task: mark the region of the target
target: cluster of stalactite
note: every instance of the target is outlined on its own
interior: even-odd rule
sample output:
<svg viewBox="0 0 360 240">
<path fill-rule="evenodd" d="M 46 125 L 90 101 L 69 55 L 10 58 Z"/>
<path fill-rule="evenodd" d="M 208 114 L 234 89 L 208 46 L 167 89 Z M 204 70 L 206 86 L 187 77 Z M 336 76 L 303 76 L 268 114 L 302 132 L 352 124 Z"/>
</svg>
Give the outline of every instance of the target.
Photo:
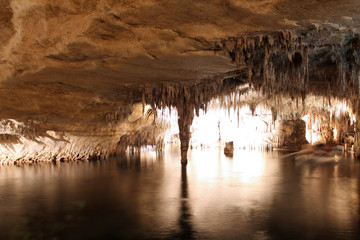
<svg viewBox="0 0 360 240">
<path fill-rule="evenodd" d="M 154 108 L 161 109 L 167 107 L 179 107 L 183 105 L 191 104 L 193 107 L 197 115 L 200 109 L 206 110 L 208 103 L 214 98 L 229 95 L 230 93 L 238 91 L 238 86 L 244 83 L 243 79 L 246 79 L 246 71 L 241 70 L 231 72 L 209 79 L 188 82 L 172 83 L 162 83 L 155 85 L 144 86 L 142 92 L 142 100 L 143 104 L 149 104 Z"/>
<path fill-rule="evenodd" d="M 110 112 L 107 112 L 103 114 L 102 120 L 104 120 L 106 124 L 111 125 L 109 126 L 115 125 L 126 120 L 127 117 L 131 114 L 134 109 L 134 105 L 130 104 L 130 105 L 123 106 L 115 108 L 114 111 Z"/>
<path fill-rule="evenodd" d="M 161 83 L 156 85 L 144 86 L 140 95 L 143 105 L 149 104 L 155 109 L 163 109 L 167 107 L 176 107 L 179 117 L 178 122 L 182 153 L 182 161 L 186 163 L 186 154 L 190 138 L 189 129 L 193 121 L 194 113 L 198 116 L 200 108 L 205 111 L 212 100 L 216 98 L 221 107 L 238 109 L 245 104 L 254 112 L 260 101 L 272 110 L 274 122 L 283 110 L 278 107 L 283 96 L 296 103 L 296 112 L 293 108 L 290 114 L 296 113 L 297 120 L 306 113 L 305 100 L 307 95 L 322 96 L 331 106 L 331 99 L 335 97 L 347 100 L 355 113 L 359 113 L 360 65 L 360 42 L 359 35 L 351 32 L 342 32 L 337 29 L 313 26 L 299 31 L 281 31 L 253 36 L 244 36 L 225 39 L 215 44 L 214 50 L 222 51 L 229 55 L 236 64 L 238 70 L 210 79 L 189 82 L 169 83 Z M 253 93 L 246 97 L 250 90 L 257 92 L 260 97 L 255 100 L 251 100 Z M 337 36 L 346 36 L 341 39 Z"/>
<path fill-rule="evenodd" d="M 159 84 L 155 86 L 144 86 L 141 94 L 142 98 L 143 106 L 146 104 L 150 104 L 153 109 L 165 109 L 165 107 L 176 108 L 178 112 L 178 116 L 179 134 L 181 146 L 181 160 L 185 165 L 187 162 L 187 152 L 189 145 L 190 137 L 190 129 L 194 116 L 194 111 L 198 116 L 201 109 L 206 111 L 209 101 L 215 97 L 227 95 L 237 90 L 237 86 L 243 83 L 240 79 L 244 78 L 244 71 L 235 71 L 215 78 L 206 80 L 182 83 L 169 83 Z M 135 142 L 142 144 L 142 141 L 135 140 Z"/>
<path fill-rule="evenodd" d="M 341 30 L 330 27 L 319 27 L 312 26 L 302 31 L 281 31 L 255 36 L 248 36 L 225 39 L 217 47 L 228 54 L 237 65 L 239 69 L 246 69 L 249 83 L 258 91 L 264 94 L 273 104 L 278 95 L 291 97 L 297 104 L 302 103 L 305 109 L 304 99 L 309 94 L 326 97 L 330 106 L 332 97 L 346 99 L 358 119 L 360 119 L 360 43 L 359 34 L 346 30 Z M 358 120 L 355 125 L 356 139 L 360 138 L 360 124 Z M 355 144 L 355 151 L 360 152 L 360 143 L 358 139 Z M 274 116 L 277 112 L 275 108 Z"/>
<path fill-rule="evenodd" d="M 301 32 L 284 31 L 275 32 L 256 36 L 247 36 L 222 40 L 217 47 L 229 54 L 233 61 L 235 61 L 239 69 L 247 69 L 249 80 L 254 86 L 257 89 L 268 95 L 284 94 L 290 96 L 299 96 L 304 98 L 309 93 L 325 96 L 334 96 L 345 97 L 357 100 L 359 89 L 360 44 L 359 35 L 349 32 L 339 33 L 339 30 L 311 27 Z M 335 37 L 331 36 L 334 32 L 339 35 L 345 35 L 345 37 L 337 42 L 332 42 L 326 40 Z"/>
<path fill-rule="evenodd" d="M 223 40 L 221 47 L 227 51 L 234 61 L 237 59 L 238 68 L 247 71 L 247 86 L 241 86 L 245 93 L 234 92 L 220 99 L 220 107 L 228 109 L 232 108 L 237 109 L 247 104 L 253 112 L 259 104 L 272 109 L 274 122 L 279 114 L 293 114 L 295 111 L 300 118 L 306 110 L 305 100 L 308 95 L 321 97 L 315 101 L 323 101 L 323 108 L 331 106 L 335 99 L 345 99 L 354 113 L 359 112 L 359 61 L 360 57 L 359 38 L 358 34 L 349 34 L 338 44 L 315 45 L 310 37 L 320 39 L 322 32 L 314 30 L 311 34 L 295 36 L 292 32 L 277 32 L 262 36 Z M 296 103 L 291 109 L 282 106 L 283 99 L 290 99 Z"/>
<path fill-rule="evenodd" d="M 189 145 L 190 137 L 190 129 L 195 113 L 198 117 L 200 109 L 204 110 L 206 112 L 208 105 L 213 98 L 219 97 L 221 98 L 226 96 L 233 92 L 238 92 L 241 90 L 237 87 L 244 83 L 242 79 L 246 78 L 246 72 L 239 70 L 222 75 L 215 78 L 206 80 L 182 83 L 173 83 L 159 84 L 155 86 L 144 86 L 142 93 L 142 99 L 143 105 L 150 104 L 155 109 L 163 109 L 168 106 L 170 108 L 175 107 L 178 112 L 178 116 L 179 134 L 181 146 L 181 160 L 185 165 L 187 162 L 187 152 Z"/>
<path fill-rule="evenodd" d="M 164 139 L 166 130 L 169 126 L 163 121 L 161 122 L 154 122 L 149 126 L 136 132 L 131 134 L 123 135 L 118 142 L 116 150 L 116 154 L 124 154 L 128 149 L 131 152 L 139 152 L 143 146 L 150 146 L 154 147 L 158 151 L 163 151 L 164 147 Z"/>
<path fill-rule="evenodd" d="M 151 106 L 139 103 L 140 104 L 129 104 L 128 108 L 132 110 L 129 112 L 123 109 L 119 109 L 119 112 L 105 114 L 107 124 L 116 126 L 125 117 L 128 127 L 131 126 L 128 132 L 122 135 L 117 143 L 116 154 L 121 154 L 125 153 L 128 149 L 132 152 L 139 152 L 143 146 L 151 146 L 158 151 L 162 151 L 164 147 L 164 139 L 165 133 L 168 128 L 168 122 L 163 119 L 158 118 L 156 109 L 152 108 Z"/>
<path fill-rule="evenodd" d="M 355 142 L 355 120 L 354 116 L 350 111 L 336 112 L 323 109 L 324 110 L 311 111 L 303 118 L 307 124 L 307 135 L 309 142 L 313 144 L 315 143 L 338 144 L 342 144 L 345 150 L 356 150 L 354 146 Z"/>
<path fill-rule="evenodd" d="M 309 26 L 309 28 L 296 31 L 281 31 L 254 36 L 235 37 L 222 40 L 215 45 L 214 50 L 221 50 L 227 53 L 238 66 L 238 71 L 227 73 L 228 77 L 220 76 L 214 79 L 182 83 L 165 83 L 154 86 L 145 86 L 142 95 L 142 101 L 158 108 L 169 106 L 178 106 L 187 101 L 193 103 L 196 113 L 200 109 L 205 109 L 209 101 L 215 97 L 226 96 L 239 90 L 238 86 L 244 83 L 250 83 L 252 88 L 269 98 L 280 95 L 292 97 L 297 100 L 305 98 L 307 94 L 331 97 L 344 97 L 350 101 L 356 100 L 359 94 L 360 58 L 360 42 L 359 35 L 349 32 L 338 32 L 341 30 L 322 27 Z M 336 36 L 346 35 L 342 39 L 337 37 L 336 41 L 327 41 L 328 38 L 335 38 L 331 35 L 335 32 Z"/>
</svg>

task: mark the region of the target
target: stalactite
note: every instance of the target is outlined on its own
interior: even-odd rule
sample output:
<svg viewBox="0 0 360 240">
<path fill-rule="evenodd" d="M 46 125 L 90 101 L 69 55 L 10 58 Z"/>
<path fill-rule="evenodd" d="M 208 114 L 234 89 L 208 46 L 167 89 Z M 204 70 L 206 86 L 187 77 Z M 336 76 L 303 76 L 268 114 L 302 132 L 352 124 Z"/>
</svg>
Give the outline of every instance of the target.
<svg viewBox="0 0 360 240">
<path fill-rule="evenodd" d="M 186 104 L 184 104 L 177 106 L 178 114 L 179 135 L 180 139 L 181 147 L 181 163 L 183 164 L 187 164 L 187 154 L 189 146 L 189 142 L 191 137 L 190 129 L 194 116 L 194 109 L 193 111 L 194 106 L 190 103 Z"/>
<path fill-rule="evenodd" d="M 146 85 L 141 92 L 141 98 L 142 104 L 149 104 L 155 109 L 161 109 L 167 107 L 175 107 L 179 114 L 179 127 L 181 132 L 182 150 L 182 159 L 186 159 L 184 153 L 190 138 L 188 131 L 194 114 L 199 115 L 200 109 L 206 112 L 211 100 L 218 97 L 220 107 L 234 110 L 239 109 L 239 105 L 243 104 L 241 98 L 247 91 L 252 90 L 258 91 L 259 96 L 263 94 L 268 106 L 279 106 L 279 100 L 278 96 L 282 95 L 289 98 L 296 99 L 296 106 L 292 109 L 294 117 L 299 117 L 298 111 L 306 112 L 306 96 L 313 94 L 323 96 L 323 108 L 332 105 L 332 97 L 345 97 L 350 91 L 352 106 L 360 90 L 359 75 L 359 35 L 349 35 L 342 44 L 323 45 L 319 44 L 315 46 L 314 39 L 321 39 L 327 31 L 325 28 L 319 29 L 315 27 L 309 29 L 301 33 L 290 31 L 275 32 L 253 37 L 247 36 L 225 39 L 217 45 L 237 63 L 237 71 L 217 76 L 212 79 L 207 79 L 182 83 L 163 83 L 155 85 Z M 283 116 L 283 109 L 276 107 L 271 111 L 278 117 Z M 239 85 L 251 84 L 247 89 L 240 89 Z M 302 102 L 302 107 L 298 106 L 299 97 Z M 323 82 L 327 82 L 327 87 L 323 88 Z M 324 97 L 328 100 L 326 105 Z M 252 106 L 253 113 L 256 110 Z"/>
<path fill-rule="evenodd" d="M 207 79 L 203 81 L 199 81 L 183 83 L 160 84 L 156 86 L 144 86 L 144 87 L 141 93 L 143 105 L 145 103 L 149 104 L 155 108 L 159 109 L 167 107 L 171 108 L 174 107 L 178 110 L 178 122 L 180 134 L 181 150 L 181 162 L 186 165 L 187 161 L 187 150 L 189 146 L 190 136 L 190 129 L 194 116 L 194 112 L 199 115 L 200 108 L 206 112 L 210 101 L 216 97 L 220 98 L 222 103 L 226 103 L 226 107 L 230 110 L 231 107 L 235 108 L 235 103 L 237 94 L 245 90 L 239 88 L 240 85 L 244 83 L 242 79 L 247 74 L 242 71 L 236 71 L 229 74 L 219 76 L 213 79 Z M 123 145 L 127 140 L 123 140 Z"/>
<path fill-rule="evenodd" d="M 295 33 L 291 31 L 284 31 L 265 34 L 261 36 L 246 36 L 235 38 L 230 38 L 237 43 L 226 49 L 236 62 L 239 69 L 248 69 L 248 81 L 252 83 L 256 89 L 261 89 L 269 95 L 280 94 L 290 95 L 291 96 L 313 94 L 325 95 L 328 93 L 318 83 L 318 81 L 331 81 L 331 88 L 337 90 L 331 92 L 331 96 L 343 96 L 349 93 L 349 88 L 355 95 L 360 92 L 356 88 L 360 61 L 359 38 L 359 34 L 348 34 L 344 39 L 342 44 L 322 45 L 320 40 L 314 45 L 315 39 L 324 39 L 329 31 L 330 26 L 319 28 L 315 26 L 310 26 L 307 30 L 301 33 Z M 341 72 L 341 78 L 338 78 L 336 72 Z M 335 86 L 342 86 L 340 89 Z"/>
</svg>

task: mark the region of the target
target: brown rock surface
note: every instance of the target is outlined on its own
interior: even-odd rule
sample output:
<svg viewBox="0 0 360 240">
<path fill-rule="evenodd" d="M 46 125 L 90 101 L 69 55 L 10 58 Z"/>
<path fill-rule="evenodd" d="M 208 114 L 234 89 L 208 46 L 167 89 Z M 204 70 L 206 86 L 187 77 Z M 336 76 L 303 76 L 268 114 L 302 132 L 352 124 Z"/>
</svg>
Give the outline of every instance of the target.
<svg viewBox="0 0 360 240">
<path fill-rule="evenodd" d="M 308 143 L 305 137 L 306 131 L 306 126 L 304 121 L 300 119 L 301 120 L 282 120 L 279 126 L 279 133 L 280 141 L 279 146 L 281 147 L 293 149 L 301 148 L 301 146 Z"/>
<path fill-rule="evenodd" d="M 305 1 L 283 0 L 202 0 L 198 1 L 158 0 L 32 0 L 0 0 L 0 118 L 2 125 L 0 129 L 1 152 L 0 161 L 35 159 L 48 160 L 52 157 L 70 159 L 111 154 L 122 136 L 130 136 L 147 124 L 130 126 L 126 120 L 134 110 L 132 103 L 142 102 L 141 90 L 146 86 L 158 86 L 157 84 L 196 84 L 200 81 L 212 81 L 238 74 L 235 70 L 249 66 L 260 69 L 256 59 L 263 59 L 261 55 L 264 48 L 248 41 L 241 40 L 243 45 L 249 45 L 245 62 L 232 61 L 235 47 L 243 49 L 239 39 L 261 36 L 278 31 L 290 31 L 295 41 L 302 34 L 311 33 L 305 40 L 320 47 L 326 46 L 338 46 L 347 34 L 355 36 L 351 46 L 358 49 L 356 34 L 360 32 L 360 2 L 356 0 Z M 314 51 L 312 61 L 326 62 L 319 51 Z M 310 29 L 314 29 L 325 34 L 313 35 Z M 290 62 L 296 65 L 296 53 Z M 258 73 L 254 70 L 246 78 Z M 332 52 L 330 47 L 324 52 Z M 32 134 L 24 133 L 25 129 Z M 349 61 L 357 62 L 356 58 Z"/>
</svg>

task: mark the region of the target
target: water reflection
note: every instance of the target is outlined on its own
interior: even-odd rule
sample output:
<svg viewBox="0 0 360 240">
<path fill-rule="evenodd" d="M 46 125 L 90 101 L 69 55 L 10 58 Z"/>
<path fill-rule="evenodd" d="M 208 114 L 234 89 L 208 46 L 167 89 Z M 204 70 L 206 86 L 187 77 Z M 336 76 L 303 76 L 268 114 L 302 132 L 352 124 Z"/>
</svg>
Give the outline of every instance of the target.
<svg viewBox="0 0 360 240">
<path fill-rule="evenodd" d="M 179 237 L 182 239 L 195 239 L 195 231 L 193 230 L 191 208 L 188 194 L 187 171 L 187 166 L 182 164 L 181 169 L 181 194 L 180 213 L 179 224 L 181 232 L 180 231 Z"/>
<path fill-rule="evenodd" d="M 297 164 L 294 158 L 283 158 L 281 154 L 276 152 L 270 153 L 235 151 L 233 158 L 227 158 L 221 150 L 194 151 L 190 153 L 188 166 L 184 167 L 179 163 L 180 152 L 175 149 L 163 155 L 147 153 L 140 155 L 128 155 L 117 158 L 101 161 L 15 166 L 0 166 L 0 239 L 248 239 L 358 239 L 360 235 L 360 203 L 359 199 L 360 183 L 360 165 L 358 161 L 348 159 L 340 164 L 325 165 Z"/>
</svg>

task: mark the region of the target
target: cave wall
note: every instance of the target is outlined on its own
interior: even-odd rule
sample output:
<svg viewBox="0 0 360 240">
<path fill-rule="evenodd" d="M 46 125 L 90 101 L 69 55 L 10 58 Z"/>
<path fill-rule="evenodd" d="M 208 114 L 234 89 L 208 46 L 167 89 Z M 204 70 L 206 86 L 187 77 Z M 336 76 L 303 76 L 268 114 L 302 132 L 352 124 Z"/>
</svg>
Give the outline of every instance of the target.
<svg viewBox="0 0 360 240">
<path fill-rule="evenodd" d="M 107 156 L 130 145 L 138 147 L 144 144 L 155 144 L 161 142 L 161 133 L 154 130 L 144 130 L 150 126 L 156 129 L 148 120 L 133 122 L 129 120 L 136 106 L 148 104 L 154 109 L 170 106 L 179 108 L 187 116 L 206 108 L 209 101 L 214 97 L 223 97 L 234 91 L 242 94 L 246 91 L 236 88 L 242 84 L 250 84 L 249 88 L 262 93 L 276 107 L 276 97 L 283 94 L 301 105 L 308 94 L 347 99 L 359 117 L 359 48 L 360 2 L 351 0 L 314 1 L 306 0 L 301 2 L 272 0 L 260 1 L 233 0 L 187 1 L 134 0 L 128 1 L 99 0 L 33 0 L 0 0 L 0 109 L 1 161 L 69 159 Z M 232 107 L 236 101 L 225 103 Z M 189 119 L 184 126 L 191 124 Z"/>
<path fill-rule="evenodd" d="M 147 145 L 155 145 L 162 142 L 161 139 L 167 127 L 160 122 L 156 122 L 156 116 L 153 110 L 148 107 L 144 112 L 142 104 L 136 104 L 127 110 L 122 109 L 117 112 L 105 114 L 93 129 L 83 129 L 94 125 L 90 124 L 79 126 L 74 126 L 66 131 L 45 131 L 43 122 L 34 120 L 23 123 L 12 119 L 0 121 L 0 148 L 1 154 L 0 161 L 4 163 L 8 162 L 27 163 L 42 161 L 61 161 L 76 160 L 99 159 L 108 157 L 119 153 L 119 144 L 125 137 L 129 138 L 122 147 L 130 145 L 138 146 Z"/>
</svg>

